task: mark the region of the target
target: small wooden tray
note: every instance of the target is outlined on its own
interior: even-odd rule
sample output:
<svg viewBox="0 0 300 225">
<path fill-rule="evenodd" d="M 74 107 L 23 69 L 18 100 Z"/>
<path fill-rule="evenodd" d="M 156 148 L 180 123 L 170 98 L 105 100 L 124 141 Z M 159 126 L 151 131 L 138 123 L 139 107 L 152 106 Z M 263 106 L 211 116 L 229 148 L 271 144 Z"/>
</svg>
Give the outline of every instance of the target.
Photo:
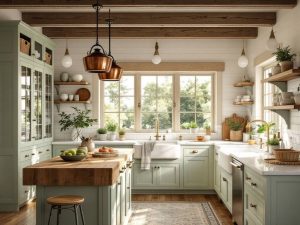
<svg viewBox="0 0 300 225">
<path fill-rule="evenodd" d="M 90 100 L 91 94 L 89 90 L 85 88 L 81 88 L 77 90 L 76 95 L 79 95 L 79 101 L 86 101 Z"/>
<path fill-rule="evenodd" d="M 119 155 L 116 153 L 93 153 L 92 156 L 96 158 L 111 158 L 116 157 Z"/>
<path fill-rule="evenodd" d="M 271 159 L 265 159 L 265 162 L 272 164 L 281 165 L 300 165 L 300 161 L 290 162 L 285 162 L 279 161 L 273 158 L 269 158 Z"/>
</svg>

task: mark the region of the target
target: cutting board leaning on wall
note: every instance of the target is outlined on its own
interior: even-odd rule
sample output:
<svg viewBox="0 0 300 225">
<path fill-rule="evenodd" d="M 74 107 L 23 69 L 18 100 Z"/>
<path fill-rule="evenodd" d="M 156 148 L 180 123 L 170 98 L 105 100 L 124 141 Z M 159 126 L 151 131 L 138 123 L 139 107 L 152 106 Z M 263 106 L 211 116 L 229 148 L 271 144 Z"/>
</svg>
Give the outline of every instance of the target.
<svg viewBox="0 0 300 225">
<path fill-rule="evenodd" d="M 240 117 L 236 114 L 234 114 L 230 117 L 225 118 L 224 122 L 222 124 L 222 140 L 230 140 L 230 130 L 228 126 L 227 125 L 227 121 L 230 120 L 238 121 L 244 124 L 243 127 L 243 131 L 244 131 L 248 121 L 248 117 L 247 116 L 245 117 Z"/>
</svg>

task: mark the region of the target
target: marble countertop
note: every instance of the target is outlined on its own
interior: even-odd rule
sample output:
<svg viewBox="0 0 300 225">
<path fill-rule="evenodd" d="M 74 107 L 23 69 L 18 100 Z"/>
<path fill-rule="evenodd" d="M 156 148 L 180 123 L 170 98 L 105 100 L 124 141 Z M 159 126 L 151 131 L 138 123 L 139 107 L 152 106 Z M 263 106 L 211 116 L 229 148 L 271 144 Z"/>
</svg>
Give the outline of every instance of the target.
<svg viewBox="0 0 300 225">
<path fill-rule="evenodd" d="M 262 150 L 261 150 L 254 146 L 245 146 L 243 147 L 235 145 L 227 146 L 220 144 L 217 145 L 217 151 L 221 152 L 226 155 L 228 155 L 235 158 L 254 171 L 261 175 L 278 176 L 278 175 L 287 176 L 291 176 L 295 175 L 296 176 L 300 175 L 300 166 L 286 165 L 278 165 L 266 163 L 264 159 L 269 158 L 275 157 L 271 155 Z"/>
</svg>

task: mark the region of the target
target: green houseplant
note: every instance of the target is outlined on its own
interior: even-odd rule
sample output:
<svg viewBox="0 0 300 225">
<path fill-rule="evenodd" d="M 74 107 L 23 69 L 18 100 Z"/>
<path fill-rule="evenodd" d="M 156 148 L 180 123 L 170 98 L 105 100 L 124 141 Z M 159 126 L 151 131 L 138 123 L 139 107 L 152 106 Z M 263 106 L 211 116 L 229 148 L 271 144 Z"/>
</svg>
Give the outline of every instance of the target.
<svg viewBox="0 0 300 225">
<path fill-rule="evenodd" d="M 120 129 L 119 132 L 119 138 L 121 141 L 125 140 L 125 136 L 126 132 L 125 129 Z"/>
<path fill-rule="evenodd" d="M 72 140 L 78 140 L 79 138 L 82 140 L 86 139 L 82 136 L 82 129 L 85 128 L 89 127 L 93 125 L 93 123 L 97 121 L 97 119 L 94 119 L 90 118 L 89 114 L 91 113 L 91 110 L 81 110 L 76 107 L 71 107 L 73 108 L 75 112 L 70 114 L 68 114 L 64 112 L 59 113 L 60 118 L 59 123 L 61 127 L 61 131 L 65 131 L 71 129 L 72 127 L 74 131 L 72 134 Z"/>
<path fill-rule="evenodd" d="M 190 123 L 186 122 L 182 124 L 181 125 L 182 129 L 189 129 L 190 127 Z"/>
<path fill-rule="evenodd" d="M 281 72 L 283 72 L 289 70 L 293 68 L 293 62 L 295 58 L 296 54 L 292 53 L 290 46 L 286 46 L 288 47 L 278 47 L 276 52 L 275 52 L 272 54 L 276 56 L 277 63 L 278 61 L 281 67 Z"/>
<path fill-rule="evenodd" d="M 99 128 L 97 131 L 97 132 L 99 135 L 99 140 L 101 141 L 105 141 L 107 138 L 107 129 L 105 128 Z"/>
<path fill-rule="evenodd" d="M 276 149 L 280 148 L 280 140 L 276 137 L 271 138 L 268 142 L 267 140 L 268 149 L 269 147 L 269 152 L 272 153 L 274 149 Z"/>
<path fill-rule="evenodd" d="M 106 124 L 106 128 L 109 133 L 109 140 L 111 140 L 112 141 L 116 139 L 116 132 L 118 125 L 117 123 L 111 120 L 112 121 L 108 121 Z"/>
<path fill-rule="evenodd" d="M 190 130 L 190 133 L 197 133 L 198 130 L 198 126 L 196 122 L 190 122 L 189 126 Z"/>
<path fill-rule="evenodd" d="M 230 131 L 230 140 L 233 141 L 241 141 L 243 137 L 242 138 L 242 133 L 244 126 L 245 125 L 241 122 L 236 120 L 230 119 L 229 118 L 226 122 L 226 125 L 229 127 Z"/>
</svg>

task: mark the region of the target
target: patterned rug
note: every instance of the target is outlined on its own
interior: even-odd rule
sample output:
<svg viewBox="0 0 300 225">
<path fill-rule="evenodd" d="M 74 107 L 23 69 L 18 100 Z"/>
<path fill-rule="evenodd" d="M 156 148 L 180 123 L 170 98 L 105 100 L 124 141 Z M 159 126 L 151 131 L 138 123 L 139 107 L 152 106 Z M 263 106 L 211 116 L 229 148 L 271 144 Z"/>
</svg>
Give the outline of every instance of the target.
<svg viewBox="0 0 300 225">
<path fill-rule="evenodd" d="M 133 202 L 132 207 L 132 215 L 128 225 L 221 225 L 213 210 L 209 202 L 205 202 Z"/>
</svg>

